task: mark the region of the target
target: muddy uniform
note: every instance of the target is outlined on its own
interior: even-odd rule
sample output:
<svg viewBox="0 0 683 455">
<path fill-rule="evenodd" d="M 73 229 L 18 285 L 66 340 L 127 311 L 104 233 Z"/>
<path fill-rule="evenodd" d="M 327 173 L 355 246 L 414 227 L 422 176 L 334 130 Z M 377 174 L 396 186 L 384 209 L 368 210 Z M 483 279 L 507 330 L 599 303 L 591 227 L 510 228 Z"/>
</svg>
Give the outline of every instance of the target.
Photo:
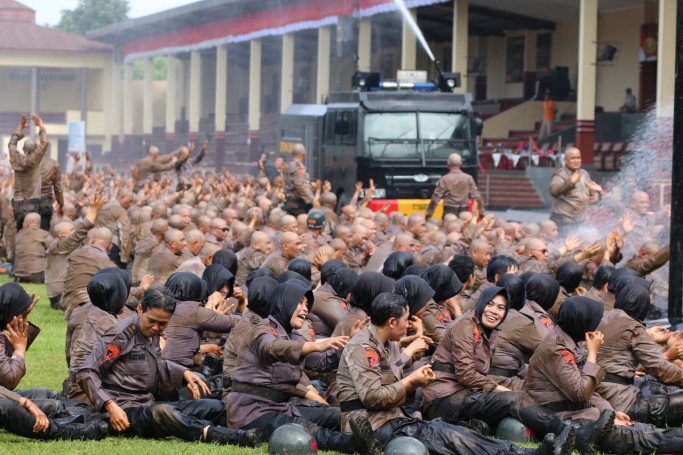
<svg viewBox="0 0 683 455">
<path fill-rule="evenodd" d="M 316 237 L 314 237 L 313 233 L 308 229 L 303 235 L 303 240 L 302 242 L 305 248 L 304 247 L 303 253 L 308 256 L 314 254 L 320 247 L 328 245 L 328 240 L 321 234 Z"/>
<path fill-rule="evenodd" d="M 26 367 L 24 358 L 20 356 L 13 356 L 13 349 L 4 336 L 0 338 L 0 386 L 10 390 L 14 390 L 26 373 Z M 39 328 L 29 322 L 27 351 L 40 332 Z"/>
<path fill-rule="evenodd" d="M 139 329 L 139 316 L 135 315 L 119 322 L 97 341 L 93 349 L 76 375 L 77 381 L 87 396 L 94 410 L 105 413 L 105 403 L 113 401 L 126 412 L 130 427 L 121 434 L 132 437 L 161 438 L 171 435 L 189 441 L 201 440 L 205 426 L 225 423 L 225 408 L 222 402 L 215 400 L 188 400 L 177 403 L 155 403 L 153 395 L 159 385 L 182 388 L 185 368 L 175 363 L 162 360 L 159 345 L 159 337 L 147 338 Z"/>
<path fill-rule="evenodd" d="M 444 198 L 444 207 L 443 214 L 453 213 L 457 216 L 463 211 L 468 210 L 468 199 L 477 200 L 482 210 L 484 205 L 473 178 L 459 169 L 453 169 L 447 174 L 441 177 L 438 181 L 431 200 L 426 212 L 426 219 L 431 218 L 440 200 Z"/>
<path fill-rule="evenodd" d="M 156 251 L 150 258 L 149 262 L 150 266 L 149 273 L 153 275 L 156 283 L 165 283 L 169 276 L 176 271 L 185 260 L 191 258 L 191 254 L 185 250 L 180 254 L 173 253 L 168 247 L 164 246 Z"/>
<path fill-rule="evenodd" d="M 286 200 L 286 209 L 289 214 L 296 216 L 306 213 L 312 208 L 312 202 L 315 196 L 312 192 L 309 175 L 304 165 L 299 161 L 294 159 L 286 164 L 283 174 L 283 183 Z"/>
<path fill-rule="evenodd" d="M 240 320 L 231 331 L 223 349 L 223 401 L 227 402 L 227 395 L 230 391 L 232 380 L 232 373 L 237 363 L 238 356 L 244 345 L 247 333 L 251 330 L 253 326 L 261 322 L 261 317 L 254 312 L 248 309 L 242 316 Z"/>
<path fill-rule="evenodd" d="M 25 215 L 29 213 L 39 213 L 39 209 L 41 193 L 41 179 L 40 164 L 46 152 L 49 145 L 46 129 L 41 127 L 39 131 L 40 141 L 39 146 L 34 150 L 26 154 L 21 154 L 17 149 L 17 142 L 24 138 L 23 132 L 18 129 L 11 137 L 9 144 L 10 163 L 15 173 L 14 192 L 12 203 L 14 210 L 14 216 L 16 223 L 17 231 L 22 229 Z"/>
<path fill-rule="evenodd" d="M 669 260 L 670 254 L 670 247 L 669 244 L 659 250 L 648 259 L 644 259 L 636 255 L 629 259 L 624 267 L 634 270 L 640 277 L 644 277 L 663 266 Z"/>
<path fill-rule="evenodd" d="M 41 229 L 50 232 L 50 223 L 53 212 L 53 202 L 56 200 L 59 206 L 63 208 L 64 202 L 61 179 L 61 172 L 58 163 L 50 158 L 49 156 L 45 155 L 42 160 L 40 165 L 41 177 L 41 187 L 40 208 L 39 212 L 41 216 Z"/>
<path fill-rule="evenodd" d="M 444 337 L 446 329 L 452 321 L 450 312 L 446 306 L 442 304 L 438 304 L 431 299 L 427 304 L 424 312 L 422 315 L 422 319 L 424 331 L 424 335 L 430 338 L 437 345 L 441 342 Z"/>
<path fill-rule="evenodd" d="M 54 238 L 46 231 L 36 226 L 23 228 L 16 236 L 14 269 L 15 281 L 26 283 L 30 283 L 41 284 L 45 282 L 45 270 L 46 252 Z"/>
<path fill-rule="evenodd" d="M 77 249 L 86 237 L 88 232 L 94 225 L 86 218 L 74 223 L 74 231 L 69 237 L 56 238 L 51 242 L 46 251 L 45 276 L 46 292 L 52 308 L 57 310 L 64 290 L 64 286 L 68 265 L 68 258 L 70 254 Z"/>
<path fill-rule="evenodd" d="M 266 258 L 262 263 L 261 267 L 270 269 L 277 277 L 287 270 L 287 267 L 290 261 L 290 260 L 285 257 L 281 250 L 277 250 Z"/>
<path fill-rule="evenodd" d="M 158 179 L 154 176 L 157 173 L 170 170 L 175 167 L 175 163 L 172 162 L 172 158 L 171 154 L 166 156 L 158 156 L 156 160 L 152 159 L 149 157 L 144 158 L 136 162 L 135 166 L 137 170 L 137 178 L 134 187 L 134 191 L 137 192 L 141 190 L 146 182 Z"/>
<path fill-rule="evenodd" d="M 161 356 L 165 360 L 172 361 L 190 369 L 198 370 L 202 362 L 201 355 L 198 356 L 203 330 L 221 333 L 229 332 L 240 321 L 240 316 L 232 314 L 224 315 L 203 307 L 200 302 L 186 302 L 178 301 L 175 311 L 165 331 L 167 338 L 166 344 Z"/>
<path fill-rule="evenodd" d="M 87 291 L 87 285 L 90 280 L 101 268 L 117 267 L 109 258 L 106 251 L 101 247 L 95 244 L 91 244 L 82 247 L 72 253 L 68 259 L 68 265 L 64 285 L 64 291 L 61 302 L 61 306 L 65 313 L 65 319 L 69 320 L 71 312 L 75 308 L 80 304 L 89 301 L 89 297 Z"/>
<path fill-rule="evenodd" d="M 554 324 L 547 312 L 538 304 L 531 300 L 527 300 L 523 308 L 518 312 L 531 318 L 537 331 L 542 339 L 554 328 Z"/>
<path fill-rule="evenodd" d="M 424 444 L 431 454 L 454 455 L 475 453 L 479 454 L 504 455 L 516 452 L 511 443 L 488 438 L 461 427 L 442 422 L 422 421 L 418 412 L 410 416 L 404 407 L 412 398 L 401 381 L 403 377 L 403 369 L 410 360 L 406 355 L 401 353 L 396 343 L 389 341 L 382 344 L 376 327 L 372 325 L 358 332 L 344 350 L 338 374 L 342 430 L 350 431 L 349 421 L 353 415 L 360 414 L 366 417 L 371 423 L 375 438 L 385 447 L 392 439 L 403 436 L 417 438 Z"/>
<path fill-rule="evenodd" d="M 314 291 L 314 303 L 309 314 L 316 336 L 326 337 L 330 337 L 337 325 L 348 313 L 348 304 L 346 300 L 336 295 L 329 283 L 326 283 Z"/>
<path fill-rule="evenodd" d="M 671 426 L 680 426 L 683 416 L 680 408 L 683 401 L 683 391 L 670 395 L 652 395 L 632 384 L 636 370 L 641 368 L 661 383 L 683 388 L 683 370 L 664 359 L 660 349 L 647 332 L 643 324 L 637 321 L 621 310 L 615 309 L 605 314 L 597 330 L 604 334 L 606 340 L 598 353 L 597 363 L 606 373 L 602 383 L 598 386 L 597 391 L 616 410 L 628 413 L 634 421 L 656 424 L 658 427 Z"/>
<path fill-rule="evenodd" d="M 478 317 L 472 310 L 459 318 L 447 328 L 446 334 L 432 357 L 436 380 L 423 389 L 423 400 L 422 407 L 425 417 L 432 420 L 439 417 L 448 422 L 456 422 L 460 420 L 480 419 L 491 425 L 497 425 L 504 417 L 514 417 L 541 435 L 551 432 L 558 434 L 561 430 L 559 421 L 552 412 L 540 406 L 525 392 L 492 392 L 499 385 L 489 376 L 492 353 L 496 348 L 499 330 L 493 329 L 488 336 Z"/>
<path fill-rule="evenodd" d="M 586 185 L 592 181 L 587 171 L 579 169 L 580 179 L 575 185 L 571 180 L 573 173 L 565 166 L 555 172 L 551 180 L 549 190 L 554 199 L 551 209 L 550 219 L 557 224 L 561 236 L 565 235 L 568 229 L 572 228 L 583 220 L 589 203 L 590 195 L 590 191 Z"/>
<path fill-rule="evenodd" d="M 130 233 L 131 229 L 127 211 L 121 206 L 118 200 L 114 199 L 107 202 L 99 212 L 95 222 L 95 228 L 104 227 L 108 228 L 112 233 L 112 246 L 108 253 L 111 260 L 121 268 L 125 268 L 130 258 L 130 250 L 131 244 Z"/>
<path fill-rule="evenodd" d="M 489 371 L 489 375 L 496 383 L 514 391 L 519 391 L 523 389 L 528 367 L 527 362 L 540 343 L 542 338 L 535 326 L 533 318 L 525 315 L 511 308 L 505 320 L 499 327 L 497 346 L 493 354 Z"/>
<path fill-rule="evenodd" d="M 154 235 L 149 234 L 138 243 L 135 250 L 134 259 L 132 269 L 132 283 L 136 284 L 140 283 L 144 275 L 148 274 L 150 269 L 150 258 L 164 246 Z"/>
<path fill-rule="evenodd" d="M 235 285 L 240 286 L 244 285 L 249 274 L 251 272 L 261 267 L 265 261 L 268 255 L 250 247 L 240 252 L 237 273 L 235 279 Z"/>
</svg>

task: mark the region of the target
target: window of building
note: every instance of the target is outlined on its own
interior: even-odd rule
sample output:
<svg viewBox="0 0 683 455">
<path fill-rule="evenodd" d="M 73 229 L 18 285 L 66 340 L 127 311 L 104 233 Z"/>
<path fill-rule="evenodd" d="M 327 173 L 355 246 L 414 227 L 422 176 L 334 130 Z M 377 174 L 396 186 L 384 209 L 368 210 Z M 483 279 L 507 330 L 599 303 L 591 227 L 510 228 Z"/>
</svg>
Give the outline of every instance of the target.
<svg viewBox="0 0 683 455">
<path fill-rule="evenodd" d="M 539 33 L 537 37 L 536 64 L 537 74 L 538 78 L 550 75 L 551 65 L 551 43 L 552 33 Z"/>
<path fill-rule="evenodd" d="M 519 36 L 517 37 L 508 38 L 507 43 L 506 77 L 506 83 L 512 83 L 523 82 L 524 70 L 524 54 L 525 40 L 524 36 Z"/>
</svg>

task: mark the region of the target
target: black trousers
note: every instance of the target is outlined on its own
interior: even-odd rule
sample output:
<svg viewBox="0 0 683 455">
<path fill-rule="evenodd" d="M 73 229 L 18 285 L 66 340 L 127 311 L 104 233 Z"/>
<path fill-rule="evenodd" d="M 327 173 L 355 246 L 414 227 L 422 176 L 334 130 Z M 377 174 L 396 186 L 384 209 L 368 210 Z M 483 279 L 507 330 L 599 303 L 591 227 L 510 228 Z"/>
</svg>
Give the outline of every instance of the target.
<svg viewBox="0 0 683 455">
<path fill-rule="evenodd" d="M 40 203 L 39 197 L 34 199 L 12 200 L 12 204 L 14 211 L 14 217 L 16 222 L 17 228 L 17 232 L 23 228 L 23 224 L 25 216 L 30 213 L 39 213 Z"/>
<path fill-rule="evenodd" d="M 150 439 L 161 439 L 173 436 L 186 441 L 197 441 L 202 439 L 204 428 L 208 426 L 226 426 L 226 414 L 225 403 L 217 400 L 186 400 L 178 402 L 159 402 L 149 406 L 129 408 L 125 410 L 129 421 L 130 427 L 120 434 L 129 437 L 136 437 Z"/>
<path fill-rule="evenodd" d="M 533 453 L 533 449 L 522 449 L 506 441 L 489 438 L 467 429 L 441 421 L 425 421 L 409 418 L 399 418 L 390 420 L 374 432 L 374 436 L 385 448 L 392 439 L 399 437 L 410 437 L 420 440 L 426 447 L 431 455 L 467 455 L 471 454 L 498 455 Z"/>
<path fill-rule="evenodd" d="M 454 394 L 423 404 L 424 417 L 430 420 L 441 418 L 447 422 L 454 423 L 461 420 L 479 419 L 493 427 L 497 426 L 500 421 L 507 417 L 515 418 L 542 436 L 548 433 L 559 433 L 564 426 L 552 411 L 540 405 L 525 392 L 486 392 L 463 390 Z"/>
<path fill-rule="evenodd" d="M 40 198 L 39 213 L 41 217 L 41 223 L 40 225 L 41 229 L 50 232 L 50 224 L 53 214 L 53 200 L 49 197 L 44 196 Z"/>
<path fill-rule="evenodd" d="M 465 211 L 468 211 L 468 206 L 445 206 L 444 204 L 443 210 L 443 214 L 444 218 L 446 214 L 453 214 L 457 217 L 461 213 Z"/>
<path fill-rule="evenodd" d="M 651 396 L 640 395 L 637 399 L 636 403 L 628 410 L 628 415 L 635 421 L 652 424 L 660 428 L 669 427 L 680 427 L 683 422 L 683 391 L 668 395 L 649 395 Z"/>
<path fill-rule="evenodd" d="M 291 215 L 296 217 L 301 214 L 307 214 L 312 208 L 312 204 L 306 203 L 300 198 L 287 198 L 285 205 L 286 211 Z"/>
<path fill-rule="evenodd" d="M 340 412 L 339 408 L 323 406 L 319 407 L 312 407 L 296 406 L 302 417 L 290 417 L 285 414 L 276 412 L 265 414 L 253 421 L 242 429 L 260 429 L 263 441 L 267 441 L 275 430 L 282 425 L 292 422 L 302 424 L 308 431 L 312 433 L 318 444 L 319 450 L 330 450 L 348 453 L 353 453 L 357 451 L 353 444 L 353 436 L 349 433 L 343 433 L 339 431 L 339 420 Z"/>
<path fill-rule="evenodd" d="M 654 425 L 645 424 L 637 422 L 633 427 L 619 426 L 614 426 L 600 445 L 600 451 L 621 455 L 642 453 L 647 454 L 655 453 L 660 454 L 683 454 L 683 430 L 680 428 L 674 428 L 666 430 L 657 429 Z"/>
</svg>

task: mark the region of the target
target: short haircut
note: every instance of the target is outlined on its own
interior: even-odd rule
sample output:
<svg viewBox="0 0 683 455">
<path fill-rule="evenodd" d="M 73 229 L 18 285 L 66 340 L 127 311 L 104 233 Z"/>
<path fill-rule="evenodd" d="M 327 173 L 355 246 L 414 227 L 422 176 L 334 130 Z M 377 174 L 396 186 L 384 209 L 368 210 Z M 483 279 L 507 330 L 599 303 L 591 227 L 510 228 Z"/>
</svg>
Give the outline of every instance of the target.
<svg viewBox="0 0 683 455">
<path fill-rule="evenodd" d="M 199 230 L 197 229 L 191 229 L 186 235 L 186 241 L 189 242 L 203 242 L 205 241 L 205 237 L 203 233 Z"/>
<path fill-rule="evenodd" d="M 213 255 L 222 248 L 220 246 L 210 243 L 206 242 L 202 248 L 199 254 L 200 258 L 212 257 L 213 259 Z"/>
<path fill-rule="evenodd" d="M 298 156 L 302 155 L 305 150 L 305 146 L 299 142 L 292 147 L 292 156 Z"/>
<path fill-rule="evenodd" d="M 174 313 L 176 306 L 176 300 L 172 293 L 164 286 L 154 286 L 145 291 L 142 301 L 140 303 L 143 313 L 153 309 L 161 309 L 172 314 Z"/>
<path fill-rule="evenodd" d="M 519 267 L 518 262 L 514 259 L 507 256 L 501 256 L 492 257 L 487 267 L 486 274 L 487 281 L 491 283 L 495 283 L 495 275 L 501 275 L 507 273 L 510 267 Z"/>
<path fill-rule="evenodd" d="M 473 274 L 475 269 L 475 264 L 473 259 L 469 255 L 463 254 L 457 254 L 451 260 L 448 264 L 448 266 L 457 276 L 461 283 L 465 283 Z"/>
<path fill-rule="evenodd" d="M 386 324 L 390 318 L 400 319 L 408 310 L 408 304 L 405 298 L 400 295 L 392 293 L 381 293 L 372 301 L 371 320 L 372 324 L 376 326 L 382 326 Z"/>
<path fill-rule="evenodd" d="M 171 241 L 176 240 L 177 240 L 180 235 L 183 232 L 176 229 L 170 228 L 166 231 L 164 238 L 165 243 L 168 245 Z"/>
<path fill-rule="evenodd" d="M 611 266 L 600 266 L 597 270 L 595 276 L 593 284 L 593 288 L 599 289 L 603 288 L 605 285 L 609 283 L 610 278 L 612 274 L 616 269 L 615 267 Z"/>
<path fill-rule="evenodd" d="M 155 219 L 152 223 L 150 230 L 152 234 L 159 234 L 164 233 L 167 231 L 168 227 L 168 223 L 166 220 L 162 219 Z"/>
</svg>

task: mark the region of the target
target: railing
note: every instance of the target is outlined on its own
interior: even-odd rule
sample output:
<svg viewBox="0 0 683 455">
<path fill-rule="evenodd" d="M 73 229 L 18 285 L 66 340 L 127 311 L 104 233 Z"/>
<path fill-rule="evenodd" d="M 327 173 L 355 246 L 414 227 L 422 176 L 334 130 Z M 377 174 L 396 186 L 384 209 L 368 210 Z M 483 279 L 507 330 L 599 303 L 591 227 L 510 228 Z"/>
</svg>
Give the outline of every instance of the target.
<svg viewBox="0 0 683 455">
<path fill-rule="evenodd" d="M 486 197 L 485 204 L 487 205 L 489 204 L 490 196 L 490 177 L 489 175 L 482 165 L 480 161 L 478 165 L 480 171 L 486 178 Z"/>
</svg>

